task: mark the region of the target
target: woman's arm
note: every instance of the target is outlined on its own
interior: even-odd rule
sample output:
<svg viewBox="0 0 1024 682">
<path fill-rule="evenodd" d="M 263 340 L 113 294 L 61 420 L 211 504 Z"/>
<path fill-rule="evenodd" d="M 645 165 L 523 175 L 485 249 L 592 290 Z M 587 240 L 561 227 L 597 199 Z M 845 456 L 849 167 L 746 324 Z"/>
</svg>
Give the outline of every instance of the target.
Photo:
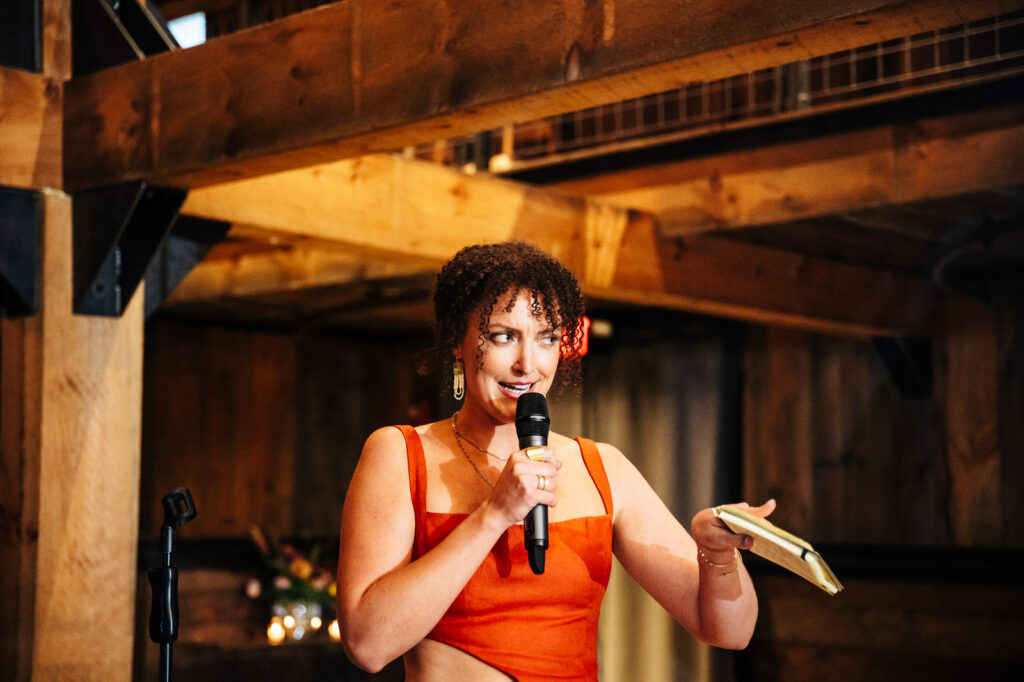
<svg viewBox="0 0 1024 682">
<path fill-rule="evenodd" d="M 628 573 L 681 624 L 698 639 L 716 646 L 735 649 L 745 648 L 751 637 L 758 612 L 757 601 L 752 582 L 735 549 L 750 543 L 748 537 L 731 533 L 707 508 L 693 518 L 692 537 L 675 518 L 635 467 L 614 447 L 600 443 L 600 450 L 611 484 L 614 503 L 614 552 Z M 767 516 L 775 507 L 771 501 L 760 507 L 747 510 L 759 516 Z M 703 555 L 698 557 L 698 543 Z"/>
<path fill-rule="evenodd" d="M 490 496 L 431 551 L 411 562 L 415 530 L 415 517 L 410 496 L 408 463 L 404 438 L 398 428 L 379 429 L 368 438 L 348 490 L 343 511 L 338 572 L 337 606 L 343 644 L 350 659 L 360 667 L 374 672 L 413 647 L 430 632 L 471 577 L 503 532 L 537 503 L 554 504 L 552 491 L 536 491 L 536 473 L 555 479 L 557 468 L 548 450 L 546 461 L 532 462 L 520 452 L 511 457 Z"/>
</svg>

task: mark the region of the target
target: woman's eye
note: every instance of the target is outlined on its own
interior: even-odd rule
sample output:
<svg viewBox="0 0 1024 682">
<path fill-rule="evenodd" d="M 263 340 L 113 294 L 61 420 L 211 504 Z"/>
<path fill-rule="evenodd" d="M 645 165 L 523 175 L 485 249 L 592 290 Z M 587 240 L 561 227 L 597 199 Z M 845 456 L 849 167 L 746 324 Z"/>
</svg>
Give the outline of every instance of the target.
<svg viewBox="0 0 1024 682">
<path fill-rule="evenodd" d="M 491 334 L 491 340 L 496 343 L 509 343 L 512 339 L 511 333 L 503 332 Z"/>
<path fill-rule="evenodd" d="M 544 337 L 542 337 L 542 343 L 549 346 L 554 345 L 560 342 L 560 336 L 552 334 Z"/>
</svg>

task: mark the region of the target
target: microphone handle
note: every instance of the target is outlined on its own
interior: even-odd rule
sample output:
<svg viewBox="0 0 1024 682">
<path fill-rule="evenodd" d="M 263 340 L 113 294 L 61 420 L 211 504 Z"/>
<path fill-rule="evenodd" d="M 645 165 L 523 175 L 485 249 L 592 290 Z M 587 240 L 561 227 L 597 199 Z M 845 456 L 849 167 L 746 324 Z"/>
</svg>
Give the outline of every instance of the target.
<svg viewBox="0 0 1024 682">
<path fill-rule="evenodd" d="M 524 519 L 524 542 L 531 570 L 538 575 L 544 573 L 545 550 L 549 547 L 548 528 L 548 506 L 543 504 L 537 504 L 527 515 Z M 521 448 L 547 445 L 546 437 L 538 435 L 522 436 L 518 441 Z"/>
</svg>

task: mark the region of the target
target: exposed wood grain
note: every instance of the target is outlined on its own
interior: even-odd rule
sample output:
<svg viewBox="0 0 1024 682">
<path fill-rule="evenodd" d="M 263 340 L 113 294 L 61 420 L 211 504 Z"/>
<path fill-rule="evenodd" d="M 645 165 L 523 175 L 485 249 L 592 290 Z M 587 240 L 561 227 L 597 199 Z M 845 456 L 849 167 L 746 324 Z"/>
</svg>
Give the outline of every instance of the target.
<svg viewBox="0 0 1024 682">
<path fill-rule="evenodd" d="M 207 257 L 199 266 L 192 270 L 163 303 L 166 308 L 177 304 L 229 298 L 253 297 L 277 293 L 299 292 L 326 287 L 335 287 L 361 281 L 409 275 L 423 270 L 419 268 L 362 257 L 341 251 L 328 245 L 307 245 L 238 255 L 228 258 Z"/>
<path fill-rule="evenodd" d="M 295 357 L 293 341 L 285 335 L 201 325 L 164 323 L 150 328 L 146 359 L 146 404 L 141 501 L 141 531 L 145 537 L 157 537 L 162 516 L 159 499 L 170 490 L 179 486 L 189 487 L 201 516 L 186 531 L 191 538 L 245 536 L 254 524 L 275 535 L 290 532 L 295 460 Z"/>
<path fill-rule="evenodd" d="M 142 341 L 142 296 L 137 294 L 120 320 L 73 316 L 71 301 L 72 262 L 70 197 L 62 193 L 62 83 L 70 74 L 70 0 L 46 0 L 42 4 L 43 75 L 0 68 L 0 183 L 41 189 L 44 193 L 40 313 L 24 320 L 2 322 L 2 391 L 3 542 L 3 652 L 0 656 L 0 676 L 11 680 L 48 679 L 77 680 L 128 679 L 131 673 L 136 572 Z"/>
<path fill-rule="evenodd" d="M 1024 457 L 1019 456 L 1024 450 L 1024 421 L 1018 417 L 1024 413 L 1024 311 L 1019 303 L 1019 293 L 1008 291 L 997 298 L 998 363 L 1001 457 L 1003 526 L 1004 536 L 1012 538 L 1024 538 Z"/>
<path fill-rule="evenodd" d="M 0 613 L 9 614 L 0 621 L 0 676 L 13 682 L 30 680 L 34 618 L 40 484 L 39 475 L 42 374 L 42 327 L 39 316 L 14 320 L 0 319 Z"/>
<path fill-rule="evenodd" d="M 945 420 L 947 432 L 946 450 L 951 484 L 948 503 L 954 543 L 963 546 L 998 546 L 1003 539 L 1003 517 L 1001 487 L 1000 394 L 1000 357 L 994 309 L 965 299 L 950 301 L 946 314 L 946 332 L 945 337 L 947 373 L 944 395 Z"/>
<path fill-rule="evenodd" d="M 186 214 L 229 222 L 253 236 L 257 228 L 286 239 L 313 239 L 332 243 L 335 248 L 419 267 L 437 268 L 465 244 L 518 239 L 535 244 L 561 259 L 579 278 L 587 294 L 603 299 L 660 305 L 716 315 L 809 328 L 833 333 L 865 335 L 925 327 L 930 296 L 928 284 L 897 275 L 717 240 L 672 241 L 659 238 L 650 216 L 595 201 L 484 176 L 467 176 L 433 164 L 386 155 L 376 155 L 191 191 L 182 211 Z M 226 273 L 220 267 L 209 285 L 222 290 L 231 286 L 213 282 Z M 188 289 L 194 297 L 206 296 L 197 285 Z"/>
<path fill-rule="evenodd" d="M 511 7 L 487 2 L 461 3 L 430 2 L 393 4 L 352 0 L 310 10 L 203 44 L 74 79 L 66 89 L 66 183 L 73 189 L 138 179 L 199 186 L 435 140 L 662 91 L 692 80 L 709 80 L 977 19 L 1020 7 L 1020 0 L 988 0 L 966 3 L 949 0 L 811 0 L 783 4 L 752 0 L 717 3 L 664 4 L 635 0 L 603 0 L 582 5 L 569 0 Z"/>
<path fill-rule="evenodd" d="M 63 174 L 61 140 L 62 87 L 59 80 L 52 77 L 0 66 L 0 185 L 36 189 L 61 187 Z"/>
<path fill-rule="evenodd" d="M 70 9 L 72 0 L 43 0 L 42 6 L 43 16 L 43 72 L 59 82 L 64 82 L 72 76 L 71 46 L 71 14 Z"/>
<path fill-rule="evenodd" d="M 913 679 L 956 680 L 980 674 L 996 679 L 1013 676 L 1022 656 L 1020 603 L 1024 597 L 1019 586 L 987 585 L 983 574 L 969 582 L 844 580 L 846 591 L 829 599 L 792 576 L 755 575 L 761 612 L 752 648 L 743 654 L 740 666 L 759 680 L 830 680 L 839 670 L 843 680 L 896 680 Z"/>
<path fill-rule="evenodd" d="M 664 236 L 682 236 L 904 204 L 1024 183 L 1024 168 L 1018 161 L 1024 157 L 1024 108 L 1018 105 L 973 113 L 845 132 L 793 142 L 771 144 L 755 149 L 669 162 L 556 184 L 556 188 L 593 197 L 657 215 Z"/>
<path fill-rule="evenodd" d="M 814 411 L 809 389 L 812 378 L 811 358 L 808 352 L 810 334 L 770 328 L 754 328 L 751 335 L 753 342 L 746 358 L 743 419 L 744 447 L 743 463 L 744 499 L 755 505 L 773 497 L 779 505 L 772 521 L 798 535 L 808 536 L 813 526 L 813 477 L 814 451 L 812 422 Z"/>
<path fill-rule="evenodd" d="M 757 501 L 773 494 L 779 498 L 778 524 L 799 529 L 814 543 L 948 546 L 951 542 L 945 507 L 949 489 L 959 485 L 958 479 L 950 476 L 945 451 L 945 427 L 941 397 L 903 397 L 868 341 L 753 328 L 745 354 L 744 419 L 744 496 Z"/>
<path fill-rule="evenodd" d="M 931 324 L 931 305 L 935 295 L 929 284 L 917 279 L 771 249 L 699 237 L 671 240 L 659 238 L 654 225 L 637 221 L 626 229 L 611 289 L 588 288 L 589 294 L 614 300 L 670 307 L 718 316 L 848 336 L 867 336 L 890 333 L 894 330 L 927 330 Z"/>
<path fill-rule="evenodd" d="M 928 419 L 914 418 L 914 401 L 900 400 L 894 384 L 866 341 L 811 339 L 804 349 L 813 369 L 807 390 L 812 412 L 808 428 L 813 455 L 813 536 L 817 541 L 848 544 L 886 542 L 936 542 L 942 539 L 927 522 L 934 519 L 934 475 L 936 462 L 922 461 L 921 451 L 930 452 L 935 439 Z M 898 434 L 908 432 L 912 434 L 900 440 Z"/>
<path fill-rule="evenodd" d="M 39 422 L 39 519 L 32 669 L 36 679 L 127 679 L 131 673 L 136 565 L 142 373 L 142 295 L 137 293 L 120 319 L 73 316 L 71 300 L 71 200 L 64 194 L 49 191 L 45 197 L 45 237 L 41 323 L 41 416 Z"/>
</svg>

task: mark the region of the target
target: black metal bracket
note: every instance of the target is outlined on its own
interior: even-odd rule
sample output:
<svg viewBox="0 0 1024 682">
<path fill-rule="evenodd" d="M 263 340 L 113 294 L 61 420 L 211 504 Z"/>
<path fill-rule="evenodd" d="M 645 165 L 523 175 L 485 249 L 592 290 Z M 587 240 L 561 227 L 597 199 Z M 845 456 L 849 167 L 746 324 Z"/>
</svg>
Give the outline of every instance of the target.
<svg viewBox="0 0 1024 682">
<path fill-rule="evenodd" d="M 73 219 L 74 313 L 117 317 L 122 314 L 157 251 L 166 240 L 188 191 L 176 188 L 151 186 L 144 182 L 134 182 L 82 192 L 73 196 Z"/>
<path fill-rule="evenodd" d="M 8 66 L 38 72 L 42 70 L 41 58 L 42 26 L 41 0 L 3 0 L 0 4 L 0 26 L 2 30 L 0 37 L 0 65 Z"/>
<path fill-rule="evenodd" d="M 8 317 L 32 315 L 38 311 L 39 283 L 43 203 L 40 193 L 35 191 L 5 187 L 0 187 L 0 315 Z"/>
<path fill-rule="evenodd" d="M 169 236 L 188 190 L 160 187 L 139 181 L 78 193 L 73 198 L 74 271 L 74 313 L 109 316 L 120 316 L 135 290 L 158 253 L 166 254 L 165 242 L 171 243 L 175 252 L 183 250 L 177 238 Z M 72 4 L 72 70 L 75 77 L 178 48 L 165 20 L 150 0 L 75 0 Z M 167 293 L 167 286 L 162 286 L 158 296 L 147 295 L 147 312 L 152 312 Z M 165 282 L 165 267 L 151 276 Z M 189 270 L 203 256 L 204 252 L 186 265 Z M 187 268 L 174 283 L 187 274 Z M 176 258 L 177 264 L 189 259 Z"/>
<path fill-rule="evenodd" d="M 909 398 L 931 398 L 933 387 L 932 354 L 932 342 L 928 339 L 905 337 L 873 337 L 872 344 L 875 352 L 888 371 L 891 379 L 902 396 Z"/>
<path fill-rule="evenodd" d="M 147 0 L 144 5 L 134 0 L 76 0 L 72 4 L 72 70 L 74 76 L 80 76 L 119 64 L 174 49 L 179 47 L 158 10 Z"/>
<path fill-rule="evenodd" d="M 166 240 L 150 263 L 145 275 L 145 316 L 148 318 L 194 267 L 204 258 L 211 248 L 225 238 L 230 227 L 229 223 L 182 215 L 178 219 Z"/>
</svg>

